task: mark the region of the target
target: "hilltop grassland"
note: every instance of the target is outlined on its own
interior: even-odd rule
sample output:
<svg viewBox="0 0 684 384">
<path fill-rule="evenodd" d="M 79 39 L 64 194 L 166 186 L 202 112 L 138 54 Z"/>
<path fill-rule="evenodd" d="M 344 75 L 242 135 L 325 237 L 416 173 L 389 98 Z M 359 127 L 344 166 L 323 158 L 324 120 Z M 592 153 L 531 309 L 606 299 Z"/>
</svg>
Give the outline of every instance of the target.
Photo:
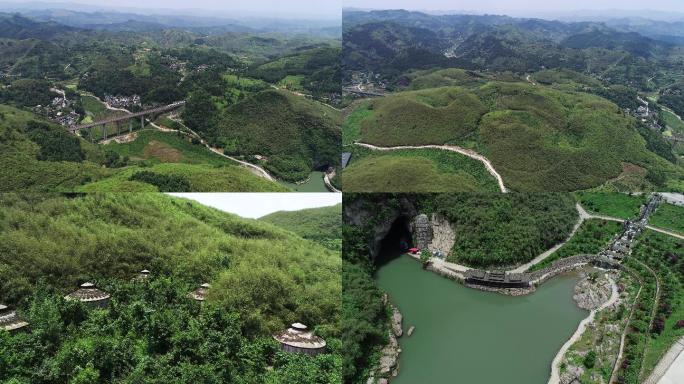
<svg viewBox="0 0 684 384">
<path fill-rule="evenodd" d="M 13 304 L 31 324 L 31 330 L 14 336 L 0 330 L 0 382 L 162 382 L 339 383 L 341 372 L 340 332 L 341 254 L 270 224 L 241 218 L 183 199 L 155 194 L 91 194 L 71 197 L 45 194 L 0 194 L 0 302 Z M 282 353 L 270 336 L 297 320 L 306 323 L 328 342 L 327 353 L 316 357 Z M 84 281 L 93 281 L 113 296 L 107 309 L 92 309 L 83 304 L 65 301 L 62 296 Z M 204 282 L 212 284 L 205 303 L 201 306 L 187 297 L 188 292 Z M 153 271 L 147 283 L 130 282 L 142 268 Z"/>
<path fill-rule="evenodd" d="M 177 191 L 288 191 L 284 186 L 261 178 L 225 158 L 212 154 L 204 148 L 174 134 L 151 131 L 136 132 L 140 141 L 123 144 L 96 145 L 68 132 L 62 127 L 44 121 L 34 114 L 12 107 L 0 105 L 0 161 L 4 170 L 0 172 L 0 191 L 49 191 L 53 192 L 90 191 L 153 191 L 164 190 L 152 184 L 129 180 L 135 173 L 147 171 L 159 174 L 171 175 L 184 180 L 185 189 Z"/>
<path fill-rule="evenodd" d="M 496 180 L 479 161 L 451 152 L 429 149 L 412 149 L 383 152 L 376 152 L 362 147 L 352 147 L 352 160 L 341 176 L 344 190 L 350 192 L 495 192 L 499 190 Z"/>
<path fill-rule="evenodd" d="M 487 157 L 502 176 L 507 187 L 515 191 L 572 191 L 598 187 L 619 176 L 625 165 L 640 167 L 645 170 L 641 180 L 652 188 L 684 178 L 684 170 L 651 151 L 652 144 L 642 137 L 634 119 L 626 115 L 613 103 L 601 97 L 581 92 L 528 83 L 492 81 L 481 84 L 453 75 L 454 81 L 469 86 L 452 86 L 401 92 L 360 105 L 361 112 L 352 112 L 353 124 L 349 125 L 345 133 L 359 133 L 355 140 L 379 146 L 452 144 L 474 150 Z M 438 72 L 424 76 L 439 76 L 437 81 L 424 80 L 431 85 L 439 83 L 446 74 Z"/>
</svg>

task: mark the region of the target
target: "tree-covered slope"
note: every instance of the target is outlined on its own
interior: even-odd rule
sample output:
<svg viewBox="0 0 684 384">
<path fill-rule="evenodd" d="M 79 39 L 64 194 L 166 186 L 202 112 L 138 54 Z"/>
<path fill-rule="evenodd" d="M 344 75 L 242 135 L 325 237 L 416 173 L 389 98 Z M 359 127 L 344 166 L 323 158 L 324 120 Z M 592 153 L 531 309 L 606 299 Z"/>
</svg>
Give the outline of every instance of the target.
<svg viewBox="0 0 684 384">
<path fill-rule="evenodd" d="M 154 135 L 148 132 L 141 132 L 141 142 L 128 144 L 96 145 L 67 132 L 63 127 L 46 122 L 36 115 L 26 111 L 5 105 L 0 106 L 0 191 L 20 191 L 67 192 L 84 190 L 93 191 L 286 191 L 283 186 L 259 177 L 227 160 L 209 152 L 204 147 L 167 133 L 158 133 L 157 141 L 150 145 Z M 160 175 L 182 179 L 183 189 L 167 189 L 161 183 L 130 180 L 136 174 L 145 171 Z"/>
<path fill-rule="evenodd" d="M 682 169 L 663 158 L 672 154 L 656 145 L 662 142 L 648 133 L 648 129 L 642 129 L 633 118 L 626 115 L 615 105 L 600 97 L 577 91 L 523 83 L 493 81 L 483 82 L 463 73 L 435 74 L 429 82 L 433 83 L 441 79 L 460 82 L 468 85 L 424 89 L 393 94 L 387 97 L 373 100 L 367 113 L 357 122 L 360 141 L 380 146 L 428 145 L 454 144 L 474 149 L 489 159 L 511 189 L 522 191 L 572 191 L 600 186 L 621 173 L 625 163 L 635 165 L 651 173 L 665 174 L 666 178 L 677 179 L 682 177 Z"/>
<path fill-rule="evenodd" d="M 0 381 L 57 383 L 62 382 L 137 382 L 141 383 L 192 382 L 208 383 L 221 382 L 267 383 L 276 382 L 336 383 L 340 376 L 339 325 L 341 255 L 267 223 L 244 219 L 183 199 L 157 194 L 94 194 L 70 196 L 38 194 L 2 194 L 0 204 L 0 302 L 14 304 L 31 324 L 31 331 L 14 336 L 0 331 Z M 328 341 L 329 353 L 315 358 L 282 354 L 270 336 L 296 320 L 310 325 Z M 80 304 L 65 302 L 61 297 L 86 280 L 98 282 L 98 286 L 113 295 L 107 310 L 91 310 Z M 206 303 L 200 306 L 187 297 L 188 292 L 204 282 L 212 283 Z M 152 271 L 148 284 L 129 282 L 143 267 Z"/>
<path fill-rule="evenodd" d="M 340 119 L 339 111 L 285 91 L 266 90 L 244 100 L 225 109 L 219 116 L 215 131 L 207 134 L 226 148 L 226 152 L 238 155 L 259 155 L 267 157 L 264 166 L 278 177 L 288 181 L 300 181 L 306 179 L 310 171 L 323 169 L 339 164 L 339 144 L 341 140 Z"/>
<path fill-rule="evenodd" d="M 328 207 L 306 209 L 298 211 L 279 211 L 260 218 L 260 221 L 264 221 L 293 232 L 306 239 L 314 241 L 331 249 L 341 250 L 342 230 L 341 232 L 342 220 L 341 214 L 342 204 Z"/>
</svg>

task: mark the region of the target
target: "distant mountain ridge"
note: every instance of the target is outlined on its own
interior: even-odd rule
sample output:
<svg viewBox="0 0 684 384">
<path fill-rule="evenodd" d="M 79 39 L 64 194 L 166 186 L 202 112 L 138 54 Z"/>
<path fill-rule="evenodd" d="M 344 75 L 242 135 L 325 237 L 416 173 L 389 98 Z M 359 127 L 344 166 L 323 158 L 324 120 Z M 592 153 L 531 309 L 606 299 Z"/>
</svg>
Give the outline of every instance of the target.
<svg viewBox="0 0 684 384">
<path fill-rule="evenodd" d="M 371 12 L 348 11 L 343 12 L 343 30 L 344 70 L 371 70 L 391 78 L 410 69 L 425 69 L 439 67 L 456 67 L 468 69 L 522 72 L 533 72 L 545 67 L 552 68 L 560 67 L 579 71 L 599 65 L 606 66 L 600 59 L 605 55 L 605 60 L 615 62 L 621 57 L 628 62 L 664 58 L 677 49 L 684 49 L 684 38 L 678 37 L 679 30 L 673 27 L 669 36 L 662 35 L 663 31 L 648 24 L 651 33 L 643 34 L 638 32 L 646 27 L 615 22 L 611 24 L 600 22 L 568 22 L 531 18 L 518 18 L 496 15 L 465 15 L 461 14 L 437 15 L 401 10 L 384 10 Z M 684 22 L 681 26 L 684 37 Z M 630 57 L 623 57 L 626 51 Z"/>
</svg>

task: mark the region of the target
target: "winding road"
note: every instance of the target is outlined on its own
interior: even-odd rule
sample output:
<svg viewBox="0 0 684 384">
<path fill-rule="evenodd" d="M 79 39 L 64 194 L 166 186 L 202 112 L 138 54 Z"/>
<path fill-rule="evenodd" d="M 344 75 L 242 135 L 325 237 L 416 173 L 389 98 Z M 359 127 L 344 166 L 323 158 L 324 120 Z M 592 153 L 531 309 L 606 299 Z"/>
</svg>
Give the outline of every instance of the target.
<svg viewBox="0 0 684 384">
<path fill-rule="evenodd" d="M 508 191 L 504 184 L 503 179 L 499 173 L 495 169 L 489 159 L 474 151 L 453 145 L 433 145 L 411 146 L 404 146 L 382 147 L 360 142 L 354 143 L 359 146 L 374 150 L 381 151 L 408 150 L 406 149 L 436 149 L 449 151 L 458 153 L 479 161 L 483 163 L 488 171 L 497 181 L 499 188 L 502 193 L 507 193 Z"/>
</svg>

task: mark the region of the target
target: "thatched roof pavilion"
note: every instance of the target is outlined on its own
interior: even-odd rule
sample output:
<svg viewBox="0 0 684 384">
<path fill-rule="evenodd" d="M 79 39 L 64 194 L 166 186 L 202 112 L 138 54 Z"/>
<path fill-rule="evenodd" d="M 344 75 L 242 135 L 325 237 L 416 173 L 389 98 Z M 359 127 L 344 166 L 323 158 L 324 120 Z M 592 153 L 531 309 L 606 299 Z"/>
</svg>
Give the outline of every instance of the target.
<svg viewBox="0 0 684 384">
<path fill-rule="evenodd" d="M 95 307 L 101 307 L 103 308 L 107 306 L 109 302 L 110 296 L 108 293 L 96 288 L 94 284 L 89 282 L 81 284 L 79 289 L 65 296 L 65 300 L 77 300 L 88 304 Z"/>
<path fill-rule="evenodd" d="M 29 325 L 27 322 L 20 318 L 16 311 L 12 310 L 8 307 L 6 305 L 0 304 L 0 328 L 9 332 L 14 333 L 19 332 L 23 328 Z"/>
<path fill-rule="evenodd" d="M 324 352 L 325 351 L 326 343 L 322 338 L 314 335 L 313 331 L 308 331 L 306 325 L 299 323 L 294 323 L 286 330 L 273 336 L 276 341 L 280 342 L 283 351 L 291 353 L 303 353 L 314 356 Z"/>
<path fill-rule="evenodd" d="M 200 285 L 197 289 L 189 293 L 188 296 L 194 300 L 202 302 L 206 300 L 206 296 L 208 291 L 211 287 L 212 286 L 208 283 L 203 283 L 205 284 Z"/>
</svg>

